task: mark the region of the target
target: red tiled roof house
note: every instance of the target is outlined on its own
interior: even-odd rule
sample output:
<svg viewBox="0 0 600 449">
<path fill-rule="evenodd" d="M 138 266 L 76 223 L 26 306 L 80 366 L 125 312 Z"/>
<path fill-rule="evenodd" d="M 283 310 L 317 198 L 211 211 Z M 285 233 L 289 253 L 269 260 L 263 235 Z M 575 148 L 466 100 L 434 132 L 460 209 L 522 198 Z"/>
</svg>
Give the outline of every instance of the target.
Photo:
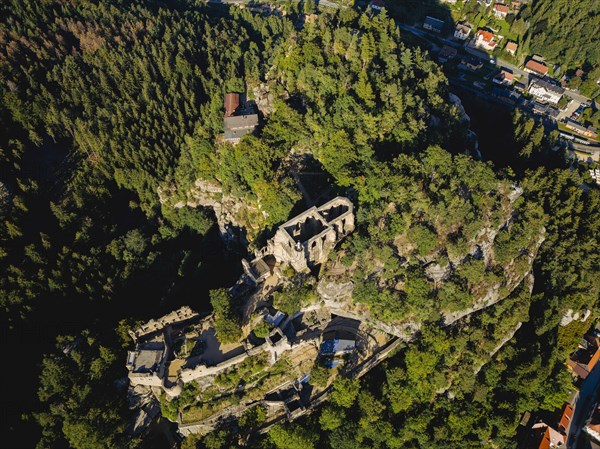
<svg viewBox="0 0 600 449">
<path fill-rule="evenodd" d="M 518 44 L 514 42 L 510 41 L 512 42 L 508 42 L 506 46 L 506 51 L 510 54 L 514 56 L 515 55 L 518 48 Z"/>
<path fill-rule="evenodd" d="M 544 64 L 539 62 L 532 59 L 530 59 L 526 64 L 524 68 L 524 71 L 531 73 L 533 73 L 540 76 L 546 76 L 548 72 L 548 67 Z"/>
<path fill-rule="evenodd" d="M 497 18 L 501 19 L 505 19 L 509 12 L 510 12 L 510 8 L 506 5 L 501 3 L 495 3 L 493 8 L 494 14 Z"/>
<path fill-rule="evenodd" d="M 493 50 L 497 45 L 497 43 L 494 37 L 494 34 L 488 31 L 482 30 L 478 30 L 476 34 L 475 46 L 485 49 L 489 51 Z"/>
</svg>

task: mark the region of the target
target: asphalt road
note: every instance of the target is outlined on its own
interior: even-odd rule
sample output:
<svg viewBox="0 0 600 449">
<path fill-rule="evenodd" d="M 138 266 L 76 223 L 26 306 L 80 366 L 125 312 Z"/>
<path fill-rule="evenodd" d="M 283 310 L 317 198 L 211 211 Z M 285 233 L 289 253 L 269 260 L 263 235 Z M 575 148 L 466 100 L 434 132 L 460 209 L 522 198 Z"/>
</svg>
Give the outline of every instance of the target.
<svg viewBox="0 0 600 449">
<path fill-rule="evenodd" d="M 577 399 L 575 408 L 569 429 L 569 433 L 567 441 L 567 449 L 576 449 L 580 433 L 596 404 L 595 398 L 595 394 L 600 384 L 600 364 L 596 364 L 592 371 L 588 376 L 583 385 L 580 391 Z"/>
</svg>

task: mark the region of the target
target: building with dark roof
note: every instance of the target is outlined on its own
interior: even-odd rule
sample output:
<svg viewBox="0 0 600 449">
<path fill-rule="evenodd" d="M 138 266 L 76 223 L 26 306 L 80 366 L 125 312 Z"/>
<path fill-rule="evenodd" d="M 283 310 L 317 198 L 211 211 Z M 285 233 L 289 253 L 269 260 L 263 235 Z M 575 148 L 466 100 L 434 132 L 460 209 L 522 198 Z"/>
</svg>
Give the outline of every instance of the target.
<svg viewBox="0 0 600 449">
<path fill-rule="evenodd" d="M 584 126 L 573 120 L 568 117 L 565 122 L 566 127 L 583 136 L 592 138 L 596 138 L 597 134 L 596 130 L 592 127 L 585 128 Z"/>
<path fill-rule="evenodd" d="M 535 97 L 539 101 L 547 103 L 556 104 L 560 101 L 561 98 L 564 93 L 564 89 L 560 87 L 541 79 L 535 79 L 531 81 L 528 92 Z"/>
<path fill-rule="evenodd" d="M 424 19 L 423 28 L 437 33 L 441 33 L 443 29 L 444 25 L 445 22 L 441 20 L 428 16 Z"/>
<path fill-rule="evenodd" d="M 461 65 L 462 65 L 467 68 L 474 71 L 481 69 L 483 66 L 483 61 L 480 59 L 474 56 L 470 55 L 465 55 L 461 57 Z"/>
<path fill-rule="evenodd" d="M 600 358 L 600 340 L 594 336 L 586 336 L 587 343 L 587 347 L 580 346 L 570 357 L 567 364 L 578 377 L 585 380 L 589 374 L 598 362 Z"/>
<path fill-rule="evenodd" d="M 591 418 L 587 425 L 583 429 L 587 434 L 597 442 L 600 442 L 600 406 L 597 406 L 593 413 Z"/>
<path fill-rule="evenodd" d="M 258 114 L 249 114 L 251 115 L 246 115 L 227 117 L 224 118 L 224 128 L 225 130 L 224 139 L 229 142 L 238 143 L 242 136 L 252 133 L 258 125 Z"/>
<path fill-rule="evenodd" d="M 231 143 L 238 143 L 243 136 L 251 133 L 255 130 L 259 123 L 259 119 L 253 107 L 245 101 L 245 96 L 238 93 L 227 93 L 224 98 L 224 140 Z"/>
<path fill-rule="evenodd" d="M 454 59 L 457 55 L 457 51 L 455 48 L 445 45 L 444 45 L 438 55 L 438 60 L 443 63 L 449 61 L 447 60 Z"/>
</svg>

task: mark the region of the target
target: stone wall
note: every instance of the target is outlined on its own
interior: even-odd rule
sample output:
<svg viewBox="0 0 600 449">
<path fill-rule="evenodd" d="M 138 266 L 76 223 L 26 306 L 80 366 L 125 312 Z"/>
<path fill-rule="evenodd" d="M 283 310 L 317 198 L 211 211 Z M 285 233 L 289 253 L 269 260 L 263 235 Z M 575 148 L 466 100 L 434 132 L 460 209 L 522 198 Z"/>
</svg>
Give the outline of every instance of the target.
<svg viewBox="0 0 600 449">
<path fill-rule="evenodd" d="M 262 257 L 266 254 L 273 254 L 279 263 L 290 264 L 297 272 L 306 272 L 311 268 L 326 261 L 331 250 L 342 238 L 350 234 L 354 229 L 354 222 L 353 205 L 349 199 L 342 197 L 337 197 L 318 208 L 312 207 L 280 226 L 275 235 L 268 243 L 265 249 L 261 251 L 258 257 Z"/>
</svg>

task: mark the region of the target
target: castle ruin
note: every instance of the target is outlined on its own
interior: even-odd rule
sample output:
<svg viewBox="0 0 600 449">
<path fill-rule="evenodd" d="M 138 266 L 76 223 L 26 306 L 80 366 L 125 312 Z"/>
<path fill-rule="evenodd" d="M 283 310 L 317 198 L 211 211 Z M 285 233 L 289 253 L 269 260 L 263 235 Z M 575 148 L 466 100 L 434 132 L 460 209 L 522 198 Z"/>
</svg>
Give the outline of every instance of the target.
<svg viewBox="0 0 600 449">
<path fill-rule="evenodd" d="M 267 255 L 273 255 L 276 261 L 281 264 L 289 264 L 298 272 L 307 272 L 312 268 L 326 261 L 330 252 L 338 242 L 353 231 L 355 225 L 354 221 L 353 204 L 347 197 L 337 197 L 317 208 L 314 206 L 288 221 L 279 227 L 274 237 L 258 253 L 257 258 L 253 262 L 257 267 Z"/>
<path fill-rule="evenodd" d="M 321 303 L 307 305 L 290 316 L 272 306 L 271 293 L 283 283 L 280 267 L 291 266 L 300 276 L 326 261 L 333 247 L 354 230 L 353 204 L 346 198 L 338 197 L 319 207 L 312 207 L 280 226 L 273 237 L 251 262 L 244 261 L 245 274 L 232 291 L 241 286 L 244 302 L 242 307 L 243 323 L 243 339 L 231 344 L 222 344 L 217 337 L 212 314 L 203 318 L 186 306 L 157 320 L 152 320 L 130 332 L 136 347 L 128 353 L 127 364 L 132 396 L 153 394 L 156 399 L 166 396 L 167 400 L 175 398 L 191 385 L 200 390 L 196 401 L 177 416 L 178 430 L 183 435 L 209 432 L 223 420 L 243 414 L 250 408 L 260 405 L 265 408 L 271 422 L 299 417 L 324 400 L 327 390 L 322 386 L 311 385 L 310 374 L 317 360 L 325 367 L 357 375 L 381 359 L 398 339 L 369 322 L 347 317 Z M 261 321 L 267 324 L 268 334 L 258 336 L 254 330 Z M 232 395 L 243 399 L 228 402 Z M 239 376 L 239 383 L 227 383 Z M 137 422 L 148 421 L 138 417 Z"/>
</svg>

